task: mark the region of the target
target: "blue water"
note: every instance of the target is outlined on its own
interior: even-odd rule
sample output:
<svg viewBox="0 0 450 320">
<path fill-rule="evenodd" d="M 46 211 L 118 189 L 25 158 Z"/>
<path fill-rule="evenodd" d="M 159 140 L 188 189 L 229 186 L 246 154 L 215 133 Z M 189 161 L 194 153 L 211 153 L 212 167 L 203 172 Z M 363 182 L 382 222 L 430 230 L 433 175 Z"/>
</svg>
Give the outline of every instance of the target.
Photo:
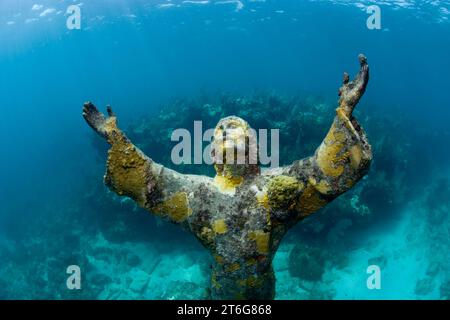
<svg viewBox="0 0 450 320">
<path fill-rule="evenodd" d="M 368 30 L 366 6 L 378 1 L 139 1 L 86 1 L 81 4 L 81 30 L 67 30 L 65 11 L 72 1 L 24 1 L 2 0 L 0 4 L 0 142 L 0 299 L 119 298 L 161 299 L 176 298 L 187 287 L 198 294 L 187 298 L 201 298 L 208 281 L 208 255 L 190 236 L 135 209 L 132 204 L 112 196 L 100 185 L 105 164 L 95 138 L 81 116 L 81 107 L 88 99 L 100 107 L 111 104 L 125 129 L 143 117 L 152 117 L 176 99 L 228 93 L 244 97 L 256 91 L 274 92 L 284 96 L 311 95 L 322 101 L 334 103 L 343 71 L 357 72 L 357 55 L 362 52 L 368 57 L 371 69 L 370 85 L 358 109 L 361 122 L 368 132 L 374 151 L 375 166 L 366 180 L 377 181 L 379 189 L 389 189 L 390 197 L 384 198 L 374 191 L 367 196 L 373 217 L 360 227 L 350 219 L 337 220 L 327 233 L 319 233 L 324 250 L 347 234 L 348 246 L 339 249 L 347 262 L 341 269 L 328 260 L 322 280 L 316 283 L 292 276 L 288 269 L 290 251 L 314 221 L 297 226 L 288 236 L 274 262 L 277 275 L 277 299 L 344 298 L 449 299 L 450 293 L 449 145 L 450 95 L 448 76 L 450 69 L 450 1 L 380 1 L 382 30 Z M 65 265 L 82 264 L 90 260 L 83 293 L 68 290 L 65 286 Z M 368 290 L 366 284 L 368 259 L 381 256 L 387 260 L 382 276 L 382 289 Z M 107 237 L 103 228 L 110 228 L 108 211 L 115 212 L 118 206 L 129 215 L 122 218 L 137 222 L 112 227 L 125 230 L 119 238 Z M 94 208 L 82 201 L 93 193 L 111 198 Z M 392 201 L 401 202 L 390 212 L 374 204 Z M 145 278 L 145 289 L 134 291 L 129 282 Z M 127 256 L 138 256 L 139 263 L 128 263 Z M 392 125 L 383 127 L 384 121 L 377 118 L 393 121 Z M 318 215 L 318 221 L 326 220 L 324 211 Z M 88 281 L 95 283 L 95 290 L 90 291 Z M 148 229 L 136 230 L 143 222 Z M 381 146 L 387 139 L 390 150 Z M 356 194 L 350 191 L 346 203 Z"/>
</svg>

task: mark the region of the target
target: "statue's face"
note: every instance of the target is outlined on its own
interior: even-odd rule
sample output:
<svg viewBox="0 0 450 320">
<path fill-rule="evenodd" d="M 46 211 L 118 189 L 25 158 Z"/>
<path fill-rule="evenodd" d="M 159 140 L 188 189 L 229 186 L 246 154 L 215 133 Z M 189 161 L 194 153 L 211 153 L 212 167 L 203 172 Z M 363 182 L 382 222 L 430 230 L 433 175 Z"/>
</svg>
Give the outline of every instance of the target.
<svg viewBox="0 0 450 320">
<path fill-rule="evenodd" d="M 256 135 L 245 120 L 235 116 L 230 116 L 220 120 L 215 129 L 214 136 L 211 146 L 211 153 L 216 169 L 220 169 L 223 165 L 231 166 L 245 170 L 249 165 L 257 166 L 257 150 Z"/>
</svg>

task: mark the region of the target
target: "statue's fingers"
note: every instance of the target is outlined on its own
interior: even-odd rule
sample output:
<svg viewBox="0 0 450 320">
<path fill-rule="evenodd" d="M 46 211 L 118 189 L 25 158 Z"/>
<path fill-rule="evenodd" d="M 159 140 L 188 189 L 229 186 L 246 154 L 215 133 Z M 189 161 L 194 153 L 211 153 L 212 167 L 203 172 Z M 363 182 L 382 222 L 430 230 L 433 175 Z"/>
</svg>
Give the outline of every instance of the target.
<svg viewBox="0 0 450 320">
<path fill-rule="evenodd" d="M 348 83 L 350 79 L 349 78 L 349 74 L 346 72 L 344 72 L 343 77 L 343 83 L 344 85 Z"/>
<path fill-rule="evenodd" d="M 349 95 L 351 101 L 350 106 L 351 106 L 350 111 L 350 117 L 353 112 L 358 102 L 365 92 L 369 79 L 369 67 L 367 63 L 367 59 L 362 53 L 358 57 L 360 65 L 360 69 L 354 80 L 351 83 L 351 92 Z"/>
<path fill-rule="evenodd" d="M 338 95 L 341 96 L 342 96 L 342 93 L 343 95 L 345 88 L 346 90 L 346 86 L 349 82 L 349 74 L 346 72 L 344 72 L 343 77 L 343 82 L 342 80 L 343 85 L 339 88 Z"/>
<path fill-rule="evenodd" d="M 367 65 L 367 57 L 363 54 L 359 54 L 358 57 L 359 61 L 361 66 Z"/>
<path fill-rule="evenodd" d="M 344 73 L 343 80 L 343 84 L 339 90 L 339 94 L 340 98 L 339 102 L 341 106 L 345 112 L 347 116 L 351 117 L 352 114 L 355 107 L 364 93 L 366 89 L 367 84 L 369 80 L 369 67 L 367 62 L 367 58 L 361 53 L 358 58 L 360 65 L 360 69 L 354 80 L 350 81 L 349 75 L 346 73 Z"/>
<path fill-rule="evenodd" d="M 83 114 L 82 112 L 83 117 L 89 126 L 102 136 L 106 136 L 105 135 L 104 127 L 105 119 L 104 115 L 100 112 L 98 110 L 95 106 L 95 105 L 90 102 L 86 102 L 83 107 Z"/>
<path fill-rule="evenodd" d="M 113 117 L 115 117 L 115 113 L 113 111 L 111 106 L 109 105 L 107 105 L 107 110 L 108 116 Z"/>
<path fill-rule="evenodd" d="M 359 93 L 361 97 L 365 91 L 367 84 L 369 80 L 369 67 L 367 63 L 367 58 L 362 54 L 361 53 L 358 57 L 360 65 L 360 69 L 358 73 L 354 82 L 355 82 L 355 88 Z"/>
<path fill-rule="evenodd" d="M 98 112 L 98 110 L 92 102 L 86 102 L 85 104 L 84 102 L 83 111 L 85 113 L 89 113 Z"/>
<path fill-rule="evenodd" d="M 103 114 L 98 110 L 94 104 L 90 102 L 86 102 L 83 107 L 83 116 L 87 122 L 93 122 L 94 118 L 96 121 L 104 118 Z"/>
</svg>

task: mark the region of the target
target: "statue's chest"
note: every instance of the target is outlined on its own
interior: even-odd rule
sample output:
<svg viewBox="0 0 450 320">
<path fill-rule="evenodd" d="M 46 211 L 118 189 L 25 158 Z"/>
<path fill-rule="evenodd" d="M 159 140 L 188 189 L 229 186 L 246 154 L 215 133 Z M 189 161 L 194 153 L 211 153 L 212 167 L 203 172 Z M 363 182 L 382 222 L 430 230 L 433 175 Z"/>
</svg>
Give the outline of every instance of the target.
<svg viewBox="0 0 450 320">
<path fill-rule="evenodd" d="M 221 216 L 224 218 L 213 221 L 213 229 L 216 234 L 216 247 L 222 254 L 231 258 L 239 256 L 250 256 L 267 255 L 270 253 L 271 239 L 271 229 L 270 216 L 268 210 L 253 205 L 245 207 L 239 204 L 228 206 L 228 212 Z"/>
</svg>

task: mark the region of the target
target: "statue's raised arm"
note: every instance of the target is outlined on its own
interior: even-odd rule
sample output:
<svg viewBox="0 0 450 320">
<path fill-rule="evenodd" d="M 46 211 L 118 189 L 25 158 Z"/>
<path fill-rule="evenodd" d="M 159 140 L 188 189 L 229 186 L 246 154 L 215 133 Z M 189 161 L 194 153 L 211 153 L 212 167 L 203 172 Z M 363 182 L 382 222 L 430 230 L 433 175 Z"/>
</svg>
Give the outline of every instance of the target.
<svg viewBox="0 0 450 320">
<path fill-rule="evenodd" d="M 202 193 L 202 188 L 212 185 L 212 179 L 202 176 L 180 174 L 155 162 L 148 157 L 127 138 L 123 131 L 118 128 L 117 119 L 110 106 L 107 107 L 108 116 L 103 115 L 91 102 L 84 103 L 83 116 L 89 126 L 109 143 L 111 147 L 108 152 L 107 168 L 104 178 L 105 184 L 113 191 L 121 196 L 127 196 L 134 200 L 141 207 L 176 224 L 180 224 L 196 234 L 198 233 L 195 213 L 196 201 L 200 198 L 197 193 Z"/>
<path fill-rule="evenodd" d="M 339 104 L 336 110 L 336 115 L 329 131 L 325 138 L 313 156 L 302 160 L 296 161 L 291 165 L 283 168 L 278 171 L 280 183 L 296 185 L 300 196 L 296 198 L 295 209 L 288 220 L 292 224 L 321 208 L 341 194 L 347 191 L 367 173 L 372 159 L 372 152 L 365 133 L 353 115 L 353 111 L 365 91 L 369 78 L 369 68 L 366 57 L 362 53 L 359 57 L 360 69 L 354 80 L 350 81 L 348 74 L 344 72 L 343 83 L 339 90 Z"/>
</svg>

